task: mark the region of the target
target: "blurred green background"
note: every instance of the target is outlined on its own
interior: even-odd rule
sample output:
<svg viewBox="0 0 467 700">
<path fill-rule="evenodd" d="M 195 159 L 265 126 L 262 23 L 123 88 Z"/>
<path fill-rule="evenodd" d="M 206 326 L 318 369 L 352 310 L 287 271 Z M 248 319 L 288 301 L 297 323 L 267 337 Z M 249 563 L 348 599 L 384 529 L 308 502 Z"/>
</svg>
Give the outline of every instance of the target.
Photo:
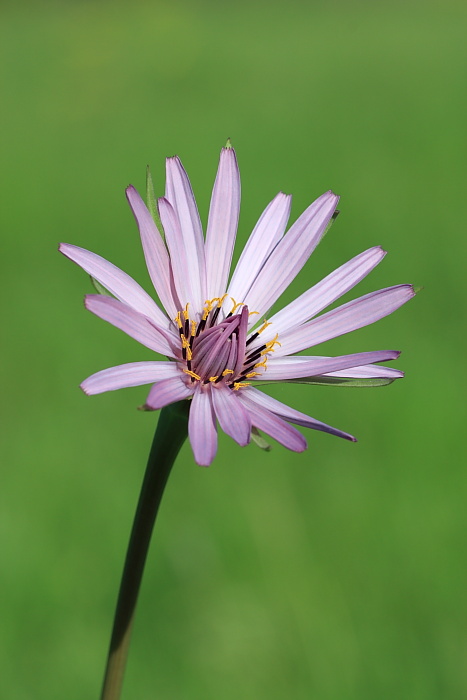
<svg viewBox="0 0 467 700">
<path fill-rule="evenodd" d="M 2 190 L 1 222 L 2 346 L 2 456 L 0 502 L 0 658 L 2 697 L 12 700 L 80 700 L 98 697 L 119 578 L 136 500 L 157 416 L 135 411 L 145 398 L 145 387 L 87 398 L 77 389 L 81 379 L 106 366 L 150 358 L 150 352 L 84 310 L 80 299 L 91 290 L 87 276 L 55 251 L 60 240 L 87 247 L 116 263 L 150 289 L 134 222 L 123 192 L 129 182 L 143 190 L 146 164 L 150 162 L 158 194 L 164 191 L 164 158 L 177 152 L 188 170 L 205 223 L 220 148 L 230 136 L 239 156 L 243 194 L 238 244 L 244 243 L 261 211 L 279 190 L 294 193 L 293 220 L 317 196 L 330 187 L 341 195 L 339 220 L 284 298 L 290 299 L 352 256 L 380 243 L 390 254 L 352 296 L 393 284 L 411 282 L 426 287 L 416 300 L 378 324 L 327 344 L 322 354 L 394 348 L 404 350 L 399 365 L 408 376 L 388 388 L 369 390 L 284 385 L 271 392 L 278 398 L 358 436 L 357 445 L 308 430 L 309 451 L 297 456 L 276 445 L 271 453 L 239 447 L 222 435 L 218 455 L 211 469 L 197 468 L 186 445 L 170 480 L 153 541 L 139 605 L 123 698 L 179 700 L 295 699 L 338 700 L 435 700 L 467 697 L 466 508 L 467 477 L 462 459 L 465 436 L 465 227 L 462 214 L 466 188 L 466 6 L 464 2 L 207 2 L 132 2 L 3 3 L 0 11 Z"/>
</svg>

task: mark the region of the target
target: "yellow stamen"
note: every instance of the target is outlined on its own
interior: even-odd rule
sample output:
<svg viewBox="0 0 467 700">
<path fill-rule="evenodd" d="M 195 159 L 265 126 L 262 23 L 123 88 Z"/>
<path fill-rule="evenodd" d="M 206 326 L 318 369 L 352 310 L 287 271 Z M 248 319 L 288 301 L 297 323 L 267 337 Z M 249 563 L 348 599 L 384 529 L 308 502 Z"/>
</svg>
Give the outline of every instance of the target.
<svg viewBox="0 0 467 700">
<path fill-rule="evenodd" d="M 261 373 L 260 373 L 253 371 L 245 375 L 246 378 L 251 378 L 255 376 L 261 376 Z"/>
<path fill-rule="evenodd" d="M 206 320 L 213 307 L 213 301 L 215 300 L 206 300 L 205 302 L 205 306 L 203 310 L 203 313 L 202 320 Z"/>
<path fill-rule="evenodd" d="M 267 357 L 265 357 L 262 361 L 254 365 L 254 368 L 263 367 L 266 369 Z"/>
<path fill-rule="evenodd" d="M 233 307 L 230 312 L 232 314 L 234 314 L 237 308 L 245 304 L 243 302 L 239 302 L 237 303 L 233 297 L 230 297 L 233 303 Z"/>
<path fill-rule="evenodd" d="M 218 298 L 217 299 L 217 306 L 220 307 L 221 307 L 226 297 L 228 296 L 226 292 L 222 297 Z"/>
<path fill-rule="evenodd" d="M 173 320 L 177 323 L 178 327 L 178 328 L 182 328 L 181 316 L 181 312 L 179 311 L 178 310 L 176 318 Z"/>
<path fill-rule="evenodd" d="M 185 308 L 183 312 L 183 316 L 185 320 L 187 320 L 189 316 L 188 308 L 189 304 L 189 302 L 187 302 Z"/>
<path fill-rule="evenodd" d="M 196 331 L 197 325 L 195 321 L 191 321 L 191 335 L 193 338 L 196 334 Z"/>
<path fill-rule="evenodd" d="M 183 369 L 183 371 L 193 378 L 197 380 L 201 380 L 201 377 L 195 373 L 190 370 L 186 369 Z"/>
<path fill-rule="evenodd" d="M 187 340 L 183 334 L 181 335 L 182 347 L 187 350 L 186 351 L 186 355 L 187 355 L 186 359 L 190 361 L 192 358 L 192 352 L 189 341 Z"/>
<path fill-rule="evenodd" d="M 267 322 L 267 321 L 265 318 L 263 324 L 257 331 L 258 335 L 259 334 L 263 332 L 272 322 Z"/>
<path fill-rule="evenodd" d="M 276 344 L 280 346 L 281 346 L 281 343 L 277 340 L 278 336 L 278 333 L 276 333 L 275 338 L 270 341 L 266 344 L 266 348 L 265 352 L 268 352 L 273 351 L 275 343 Z"/>
<path fill-rule="evenodd" d="M 235 382 L 233 386 L 233 390 L 236 391 L 245 386 L 247 386 L 251 384 L 250 382 Z"/>
<path fill-rule="evenodd" d="M 218 378 L 218 376 L 213 376 L 209 378 L 209 382 L 215 382 Z"/>
<path fill-rule="evenodd" d="M 252 311 L 248 313 L 249 317 L 251 315 L 258 314 L 260 313 L 256 311 Z"/>
<path fill-rule="evenodd" d="M 226 369 L 222 372 L 222 376 L 227 376 L 229 374 L 233 374 L 234 372 L 235 371 L 230 369 Z"/>
</svg>

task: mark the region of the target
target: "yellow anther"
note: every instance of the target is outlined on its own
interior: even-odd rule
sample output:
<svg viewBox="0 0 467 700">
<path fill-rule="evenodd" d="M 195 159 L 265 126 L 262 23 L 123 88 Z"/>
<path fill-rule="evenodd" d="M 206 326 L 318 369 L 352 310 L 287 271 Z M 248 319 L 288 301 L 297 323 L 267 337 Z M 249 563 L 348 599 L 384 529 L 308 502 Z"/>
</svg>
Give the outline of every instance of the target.
<svg viewBox="0 0 467 700">
<path fill-rule="evenodd" d="M 196 334 L 196 331 L 197 325 L 195 321 L 191 321 L 191 335 L 193 338 Z"/>
<path fill-rule="evenodd" d="M 203 313 L 202 320 L 206 320 L 207 317 L 211 311 L 213 307 L 213 302 L 216 300 L 206 300 L 205 302 L 205 306 L 203 310 Z"/>
<path fill-rule="evenodd" d="M 213 376 L 209 378 L 209 382 L 215 382 L 218 378 L 218 376 Z"/>
<path fill-rule="evenodd" d="M 267 361 L 267 357 L 265 357 L 262 361 L 254 365 L 254 368 L 263 367 L 266 369 L 267 367 L 266 368 Z"/>
<path fill-rule="evenodd" d="M 262 326 L 257 330 L 258 335 L 259 334 L 263 332 L 272 322 L 269 322 L 265 319 Z"/>
<path fill-rule="evenodd" d="M 252 311 L 248 313 L 249 317 L 251 315 L 258 314 L 260 313 L 256 311 Z"/>
<path fill-rule="evenodd" d="M 217 306 L 220 307 L 221 307 L 226 297 L 228 296 L 226 292 L 222 297 L 217 298 Z"/>
<path fill-rule="evenodd" d="M 185 320 L 187 320 L 189 316 L 188 308 L 189 304 L 189 302 L 187 302 L 183 312 L 183 316 Z"/>
<path fill-rule="evenodd" d="M 268 352 L 273 351 L 274 347 L 276 344 L 280 346 L 281 346 L 281 343 L 277 340 L 278 336 L 278 333 L 276 333 L 275 338 L 270 341 L 266 344 L 266 348 L 265 352 Z"/>
<path fill-rule="evenodd" d="M 192 371 L 187 369 L 183 369 L 184 372 L 196 380 L 201 380 L 201 377 Z"/>
<path fill-rule="evenodd" d="M 236 391 L 243 387 L 248 386 L 252 383 L 248 382 L 235 382 L 233 386 L 233 390 Z"/>
<path fill-rule="evenodd" d="M 243 302 L 239 302 L 237 303 L 235 299 L 232 297 L 230 297 L 233 303 L 233 307 L 230 312 L 232 314 L 234 314 L 237 308 L 245 304 Z"/>
<path fill-rule="evenodd" d="M 177 315 L 174 320 L 177 324 L 179 328 L 182 328 L 181 316 L 181 312 L 179 311 L 178 310 Z"/>
<path fill-rule="evenodd" d="M 255 376 L 259 376 L 262 374 L 254 371 L 252 371 L 245 375 L 246 378 L 251 378 Z"/>
<path fill-rule="evenodd" d="M 190 361 L 192 358 L 192 352 L 189 341 L 186 339 L 184 335 L 181 335 L 182 346 L 186 351 L 186 359 Z"/>
<path fill-rule="evenodd" d="M 227 376 L 229 374 L 233 374 L 234 372 L 235 371 L 230 369 L 226 369 L 222 372 L 222 376 Z"/>
</svg>

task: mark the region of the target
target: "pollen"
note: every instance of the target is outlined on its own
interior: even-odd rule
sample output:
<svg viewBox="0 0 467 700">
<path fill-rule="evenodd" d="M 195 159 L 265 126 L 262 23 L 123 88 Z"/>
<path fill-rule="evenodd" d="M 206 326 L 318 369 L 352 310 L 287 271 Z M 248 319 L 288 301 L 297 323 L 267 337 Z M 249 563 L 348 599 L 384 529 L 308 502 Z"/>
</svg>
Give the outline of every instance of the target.
<svg viewBox="0 0 467 700">
<path fill-rule="evenodd" d="M 187 374 L 193 378 L 194 379 L 199 381 L 201 378 L 199 375 L 192 371 L 187 369 L 183 369 L 183 372 Z"/>
<path fill-rule="evenodd" d="M 231 301 L 232 299 L 233 307 L 229 313 L 233 315 L 236 312 L 237 308 L 238 308 L 244 305 L 244 303 L 242 302 L 236 302 L 236 300 L 232 297 L 230 297 Z"/>
<path fill-rule="evenodd" d="M 243 387 L 248 386 L 252 383 L 250 382 L 234 382 L 233 386 L 233 390 L 236 391 Z"/>
<path fill-rule="evenodd" d="M 263 367 L 266 369 L 267 359 L 267 357 L 266 357 L 260 362 L 255 364 L 254 367 L 254 368 Z"/>
<path fill-rule="evenodd" d="M 259 334 L 263 332 L 272 322 L 268 322 L 265 318 L 263 324 L 258 330 L 257 333 Z"/>
<path fill-rule="evenodd" d="M 273 351 L 274 347 L 276 344 L 280 346 L 281 346 L 281 343 L 277 340 L 278 336 L 278 333 L 276 333 L 275 338 L 270 341 L 266 344 L 266 352 Z"/>
</svg>

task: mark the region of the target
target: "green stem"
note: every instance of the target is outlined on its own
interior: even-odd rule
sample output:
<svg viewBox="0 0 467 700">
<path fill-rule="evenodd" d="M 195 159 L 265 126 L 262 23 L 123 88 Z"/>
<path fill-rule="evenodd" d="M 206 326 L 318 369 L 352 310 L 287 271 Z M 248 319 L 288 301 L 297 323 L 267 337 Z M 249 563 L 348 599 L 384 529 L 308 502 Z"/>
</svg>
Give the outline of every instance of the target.
<svg viewBox="0 0 467 700">
<path fill-rule="evenodd" d="M 188 412 L 188 401 L 183 401 L 164 408 L 161 412 L 154 437 L 135 515 L 120 586 L 102 691 L 101 700 L 118 700 L 120 696 L 128 651 L 134 614 L 148 550 L 154 524 L 167 480 L 176 457 L 187 436 Z"/>
</svg>

